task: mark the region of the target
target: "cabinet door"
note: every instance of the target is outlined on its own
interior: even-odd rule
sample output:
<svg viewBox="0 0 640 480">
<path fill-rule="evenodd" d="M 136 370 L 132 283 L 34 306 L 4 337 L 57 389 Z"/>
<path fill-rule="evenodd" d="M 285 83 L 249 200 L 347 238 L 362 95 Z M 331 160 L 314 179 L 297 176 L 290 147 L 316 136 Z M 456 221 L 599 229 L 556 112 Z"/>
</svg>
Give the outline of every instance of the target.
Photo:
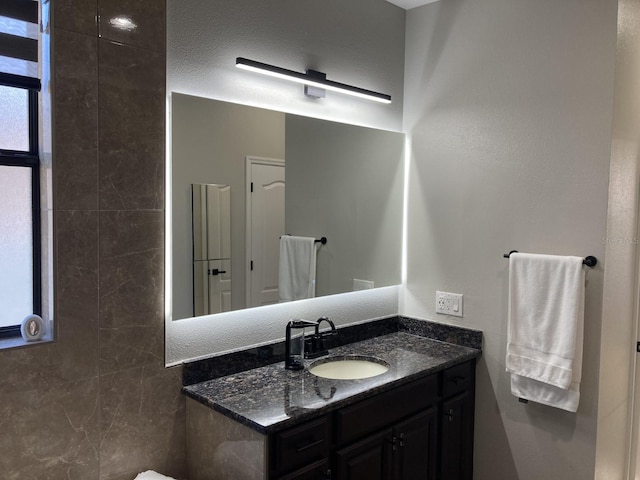
<svg viewBox="0 0 640 480">
<path fill-rule="evenodd" d="M 370 436 L 361 441 L 340 450 L 336 452 L 336 480 L 392 480 L 392 430 L 386 430 L 380 433 Z"/>
<path fill-rule="evenodd" d="M 296 471 L 313 463 L 329 457 L 331 444 L 330 422 L 328 417 L 322 417 L 274 434 L 270 443 L 272 449 L 271 466 L 273 473 L 280 475 L 290 472 Z"/>
<path fill-rule="evenodd" d="M 331 480 L 331 470 L 329 465 L 329 461 L 325 459 L 285 476 L 278 477 L 278 480 Z"/>
<path fill-rule="evenodd" d="M 468 390 L 442 403 L 442 427 L 441 474 L 441 480 L 471 480 L 473 467 L 473 411 L 474 407 L 473 396 Z"/>
<path fill-rule="evenodd" d="M 436 480 L 437 442 L 437 407 L 434 405 L 425 411 L 402 422 L 394 428 L 395 450 L 394 450 L 396 473 L 396 480 Z"/>
<path fill-rule="evenodd" d="M 438 397 L 438 375 L 431 375 L 346 407 L 336 411 L 336 442 L 339 447 L 360 440 L 385 428 L 389 428 L 398 422 L 412 415 L 423 411 L 435 403 Z"/>
</svg>

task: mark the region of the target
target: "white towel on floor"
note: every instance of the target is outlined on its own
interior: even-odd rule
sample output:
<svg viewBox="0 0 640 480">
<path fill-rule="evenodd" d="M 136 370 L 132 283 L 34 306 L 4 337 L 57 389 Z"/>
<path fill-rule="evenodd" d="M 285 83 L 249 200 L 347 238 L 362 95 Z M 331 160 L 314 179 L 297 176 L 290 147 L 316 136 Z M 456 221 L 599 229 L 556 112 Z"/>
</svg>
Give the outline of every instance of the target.
<svg viewBox="0 0 640 480">
<path fill-rule="evenodd" d="M 579 401 L 579 387 L 581 376 L 582 352 L 584 321 L 584 299 L 585 275 L 581 257 L 566 257 L 560 256 L 514 253 L 510 255 L 509 274 L 509 312 L 506 369 L 511 375 L 511 392 L 518 397 L 575 412 Z"/>
<path fill-rule="evenodd" d="M 136 476 L 134 480 L 176 480 L 172 478 L 174 477 L 168 477 L 164 475 L 158 473 L 154 471 L 149 470 L 141 473 Z"/>
<path fill-rule="evenodd" d="M 316 243 L 314 238 L 287 235 L 283 235 L 280 240 L 279 279 L 279 298 L 280 302 L 285 302 L 315 297 L 316 265 Z"/>
</svg>

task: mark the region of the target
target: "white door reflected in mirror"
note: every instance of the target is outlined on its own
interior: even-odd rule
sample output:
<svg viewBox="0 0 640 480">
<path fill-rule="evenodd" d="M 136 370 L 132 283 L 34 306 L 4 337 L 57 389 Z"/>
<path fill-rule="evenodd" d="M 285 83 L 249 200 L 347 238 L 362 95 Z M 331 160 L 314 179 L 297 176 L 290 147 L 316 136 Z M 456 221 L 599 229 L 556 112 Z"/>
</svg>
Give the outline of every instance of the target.
<svg viewBox="0 0 640 480">
<path fill-rule="evenodd" d="M 193 316 L 225 312 L 231 310 L 231 272 L 230 185 L 206 184 L 192 184 L 192 228 L 193 250 Z"/>
<path fill-rule="evenodd" d="M 247 181 L 247 257 L 248 261 L 247 302 L 246 307 L 255 307 L 277 303 L 278 299 L 279 271 L 279 238 L 285 234 L 285 160 L 266 159 L 254 157 L 247 157 L 246 163 Z"/>
</svg>

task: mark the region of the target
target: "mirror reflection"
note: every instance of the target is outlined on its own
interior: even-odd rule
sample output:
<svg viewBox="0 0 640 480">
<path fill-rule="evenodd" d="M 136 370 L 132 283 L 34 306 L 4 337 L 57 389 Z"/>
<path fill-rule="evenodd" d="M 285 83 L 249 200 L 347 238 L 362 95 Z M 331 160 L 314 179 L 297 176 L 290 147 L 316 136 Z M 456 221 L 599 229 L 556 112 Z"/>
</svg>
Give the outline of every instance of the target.
<svg viewBox="0 0 640 480">
<path fill-rule="evenodd" d="M 193 254 L 193 312 L 194 316 L 219 313 L 231 310 L 231 274 L 230 189 L 230 185 L 202 184 L 192 184 L 192 232 Z"/>
<path fill-rule="evenodd" d="M 178 319 L 269 304 L 278 302 L 281 237 L 302 237 L 315 240 L 326 236 L 327 243 L 315 246 L 315 297 L 400 283 L 402 212 L 404 134 L 321 120 L 243 105 L 172 93 L 171 116 L 172 158 L 172 222 L 173 318 Z"/>
</svg>

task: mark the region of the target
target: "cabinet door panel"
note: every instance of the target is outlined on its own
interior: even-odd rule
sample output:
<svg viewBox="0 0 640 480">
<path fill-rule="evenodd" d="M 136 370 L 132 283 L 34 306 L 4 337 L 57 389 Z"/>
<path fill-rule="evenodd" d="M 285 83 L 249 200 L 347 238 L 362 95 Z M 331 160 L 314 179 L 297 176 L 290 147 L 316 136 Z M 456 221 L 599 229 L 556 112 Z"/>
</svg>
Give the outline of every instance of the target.
<svg viewBox="0 0 640 480">
<path fill-rule="evenodd" d="M 397 443 L 396 456 L 396 480 L 436 480 L 437 446 L 437 409 L 435 405 L 421 413 L 416 415 L 397 425 L 394 429 L 394 437 Z"/>
<path fill-rule="evenodd" d="M 473 361 L 470 361 L 450 368 L 444 371 L 442 375 L 443 380 L 442 385 L 442 390 L 443 398 L 448 398 L 463 391 L 471 389 L 474 383 L 475 373 L 475 365 Z"/>
<path fill-rule="evenodd" d="M 342 445 L 364 438 L 368 435 L 387 427 L 400 420 L 429 407 L 437 400 L 438 390 L 438 375 L 433 375 L 378 395 L 377 396 L 338 410 L 336 414 L 337 440 L 338 445 Z"/>
<path fill-rule="evenodd" d="M 320 418 L 275 434 L 273 440 L 275 470 L 279 473 L 284 473 L 299 469 L 308 464 L 328 457 L 330 449 L 330 424 L 328 416 Z"/>
<path fill-rule="evenodd" d="M 336 452 L 336 480 L 389 480 L 393 477 L 391 476 L 392 460 L 392 451 L 391 444 L 392 438 L 391 431 L 388 430 L 367 438 L 355 444 L 340 450 Z"/>
<path fill-rule="evenodd" d="M 278 477 L 278 480 L 331 480 L 331 472 L 328 460 L 323 460 L 285 476 Z"/>
<path fill-rule="evenodd" d="M 443 402 L 442 406 L 441 471 L 441 480 L 472 480 L 473 452 L 473 413 L 474 404 L 472 395 L 468 391 Z"/>
</svg>

